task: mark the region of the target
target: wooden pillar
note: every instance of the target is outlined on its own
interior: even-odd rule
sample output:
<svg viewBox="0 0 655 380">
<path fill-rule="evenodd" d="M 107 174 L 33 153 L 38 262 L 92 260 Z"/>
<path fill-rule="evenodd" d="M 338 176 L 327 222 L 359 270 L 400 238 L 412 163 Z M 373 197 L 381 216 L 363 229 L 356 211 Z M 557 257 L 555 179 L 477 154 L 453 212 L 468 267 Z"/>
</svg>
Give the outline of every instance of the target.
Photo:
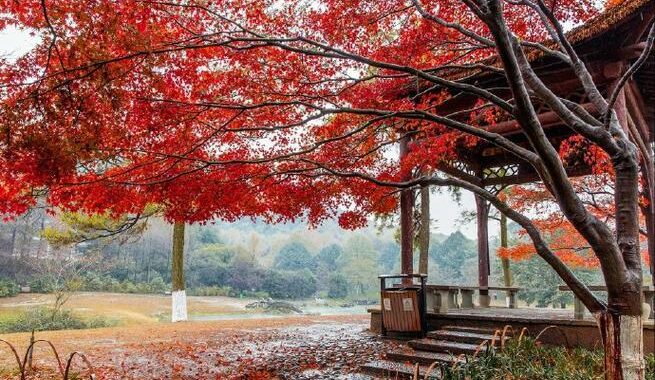
<svg viewBox="0 0 655 380">
<path fill-rule="evenodd" d="M 478 262 L 478 282 L 480 296 L 479 301 L 481 307 L 488 307 L 490 303 L 489 293 L 487 288 L 489 284 L 488 279 L 490 272 L 488 234 L 488 223 L 489 205 L 486 200 L 476 195 L 477 225 Z"/>
<path fill-rule="evenodd" d="M 421 217 L 419 236 L 419 273 L 424 274 L 428 273 L 429 250 L 430 236 L 430 193 L 428 185 L 420 188 L 421 202 L 421 212 L 420 219 Z"/>
<path fill-rule="evenodd" d="M 655 278 L 655 171 L 654 158 L 655 154 L 651 142 L 655 140 L 655 127 L 649 124 L 644 116 L 645 104 L 640 91 L 637 85 L 634 81 L 629 81 L 623 92 L 625 104 L 627 108 L 627 113 L 631 122 L 627 125 L 631 127 L 630 132 L 634 139 L 640 149 L 641 157 L 641 174 L 645 180 L 642 195 L 649 203 L 642 206 L 641 211 L 645 217 L 647 236 L 648 240 L 647 245 L 650 262 L 650 273 Z"/>
<path fill-rule="evenodd" d="M 649 204 L 643 207 L 643 211 L 645 215 L 646 228 L 647 232 L 647 245 L 650 264 L 650 271 L 651 275 L 655 280 L 655 189 L 651 188 L 650 184 L 646 180 L 646 185 L 644 188 L 644 196 L 647 197 Z"/>
<path fill-rule="evenodd" d="M 507 217 L 502 213 L 500 213 L 500 245 L 504 248 L 508 248 L 508 240 Z M 512 285 L 512 277 L 509 258 L 501 258 L 504 282 L 504 286 L 509 287 Z"/>
<path fill-rule="evenodd" d="M 404 189 L 400 195 L 400 218 L 401 240 L 401 272 L 404 274 L 413 274 L 413 213 L 414 201 L 413 190 L 409 189 Z M 408 153 L 408 149 L 409 137 L 404 137 L 400 142 L 400 157 L 401 161 Z M 411 178 L 411 173 L 407 173 L 403 179 L 406 180 Z"/>
</svg>

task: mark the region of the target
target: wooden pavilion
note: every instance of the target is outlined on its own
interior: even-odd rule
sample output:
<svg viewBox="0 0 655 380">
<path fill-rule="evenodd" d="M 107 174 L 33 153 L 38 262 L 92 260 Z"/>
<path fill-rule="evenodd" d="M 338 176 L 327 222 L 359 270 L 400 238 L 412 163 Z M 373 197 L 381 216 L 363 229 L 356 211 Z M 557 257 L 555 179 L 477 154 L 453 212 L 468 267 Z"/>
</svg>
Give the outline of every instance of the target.
<svg viewBox="0 0 655 380">
<path fill-rule="evenodd" d="M 594 81 L 602 91 L 609 92 L 633 61 L 637 59 L 644 49 L 647 31 L 655 16 L 655 0 L 626 0 L 621 4 L 613 7 L 589 22 L 569 32 L 567 37 L 592 73 Z M 653 175 L 653 147 L 655 136 L 655 55 L 651 54 L 648 60 L 623 89 L 616 103 L 615 108 L 624 127 L 635 141 L 646 146 L 650 156 L 641 158 L 642 171 L 650 180 L 643 195 L 650 200 L 650 210 L 641 210 L 646 214 L 651 274 L 655 273 L 655 211 Z M 530 165 L 513 155 L 489 143 L 481 142 L 476 148 L 460 149 L 457 159 L 440 167 L 444 172 L 490 190 L 497 192 L 509 185 L 540 181 L 538 175 Z M 560 60 L 534 52 L 531 63 L 542 81 L 559 96 L 579 104 L 592 114 L 597 113 L 570 67 Z M 489 253 L 487 220 L 489 211 L 489 203 L 476 197 L 478 234 L 479 276 L 479 285 L 483 298 L 489 283 Z M 544 104 L 536 103 L 539 119 L 550 140 L 557 150 L 563 141 L 575 134 Z M 511 98 L 504 74 L 487 71 L 462 73 L 465 82 L 491 89 L 500 97 Z M 485 127 L 488 131 L 499 133 L 522 146 L 528 147 L 528 142 L 516 120 L 501 121 Z M 473 108 L 476 99 L 472 96 L 462 93 L 436 108 L 438 113 L 447 114 Z M 412 236 L 411 227 L 412 203 L 401 200 L 401 224 L 402 236 Z M 566 161 L 568 175 L 579 176 L 591 174 L 591 169 L 583 159 Z M 412 239 L 402 239 L 402 253 L 403 273 L 412 273 Z M 485 62 L 489 65 L 497 65 L 495 58 Z"/>
</svg>

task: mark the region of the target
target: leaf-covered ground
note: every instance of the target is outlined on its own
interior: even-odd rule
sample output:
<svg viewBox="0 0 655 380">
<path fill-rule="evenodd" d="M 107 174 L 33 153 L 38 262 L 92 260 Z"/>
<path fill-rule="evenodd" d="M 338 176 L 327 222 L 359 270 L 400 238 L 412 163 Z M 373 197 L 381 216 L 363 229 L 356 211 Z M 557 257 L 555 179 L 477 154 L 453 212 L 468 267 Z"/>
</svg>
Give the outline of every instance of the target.
<svg viewBox="0 0 655 380">
<path fill-rule="evenodd" d="M 90 330 L 40 332 L 36 338 L 51 340 L 58 350 L 61 357 L 67 357 L 72 351 L 83 351 L 94 367 L 98 379 L 347 379 L 359 377 L 352 372 L 362 363 L 379 356 L 385 344 L 366 331 L 367 316 L 291 316 L 280 318 L 214 321 L 210 322 L 163 323 Z M 34 378 L 57 378 L 46 374 L 55 372 L 56 362 L 44 345 L 35 352 L 34 363 L 39 372 Z M 3 346 L 0 357 L 1 379 L 17 379 L 10 353 Z M 8 334 L 0 338 L 16 343 L 23 352 L 29 340 L 29 334 Z M 84 374 L 82 361 L 76 361 L 76 369 Z"/>
</svg>

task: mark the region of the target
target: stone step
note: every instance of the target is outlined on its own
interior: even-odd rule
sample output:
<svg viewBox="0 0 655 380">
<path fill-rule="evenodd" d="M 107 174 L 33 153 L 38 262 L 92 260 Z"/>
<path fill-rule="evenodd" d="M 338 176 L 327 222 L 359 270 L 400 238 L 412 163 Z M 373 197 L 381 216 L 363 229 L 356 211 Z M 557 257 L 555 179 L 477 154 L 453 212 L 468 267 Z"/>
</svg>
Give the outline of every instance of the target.
<svg viewBox="0 0 655 380">
<path fill-rule="evenodd" d="M 481 334 L 486 334 L 493 335 L 497 329 L 502 332 L 502 327 L 497 328 L 489 327 L 466 326 L 464 325 L 461 326 L 457 325 L 446 325 L 441 328 L 441 330 L 457 331 L 474 333 Z M 509 334 L 511 333 L 511 329 L 508 333 Z"/>
<path fill-rule="evenodd" d="M 490 343 L 494 336 L 491 334 L 485 334 L 470 332 L 459 331 L 445 330 L 435 330 L 437 331 L 432 331 L 427 334 L 427 337 L 437 340 L 443 340 L 462 343 L 479 344 L 486 340 L 488 340 Z M 497 341 L 499 341 L 501 337 L 497 337 Z"/>
<path fill-rule="evenodd" d="M 386 354 L 386 359 L 397 362 L 410 363 L 424 365 L 428 366 L 436 362 L 443 365 L 451 365 L 456 361 L 462 361 L 455 356 L 448 354 L 436 352 L 415 350 L 408 347 L 403 347 L 388 351 Z"/>
<path fill-rule="evenodd" d="M 407 379 L 412 380 L 414 377 L 415 369 L 415 365 L 409 363 L 389 361 L 390 360 L 378 360 L 362 365 L 360 368 L 360 372 L 367 375 L 382 379 Z M 424 365 L 419 365 L 419 379 L 423 379 L 429 367 Z M 434 379 L 440 373 L 438 368 L 436 368 L 429 374 L 434 376 Z"/>
<path fill-rule="evenodd" d="M 437 340 L 428 338 L 427 338 L 413 340 L 408 342 L 408 345 L 415 350 L 436 352 L 456 355 L 463 354 L 474 354 L 478 347 L 478 344 L 462 343 L 443 340 Z"/>
</svg>

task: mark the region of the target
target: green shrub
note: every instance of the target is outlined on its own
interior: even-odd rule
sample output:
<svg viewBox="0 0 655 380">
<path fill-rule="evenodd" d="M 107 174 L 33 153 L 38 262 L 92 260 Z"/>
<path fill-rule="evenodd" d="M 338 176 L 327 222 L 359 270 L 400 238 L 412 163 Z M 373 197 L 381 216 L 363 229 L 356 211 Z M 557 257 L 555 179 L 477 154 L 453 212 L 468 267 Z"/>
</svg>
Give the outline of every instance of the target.
<svg viewBox="0 0 655 380">
<path fill-rule="evenodd" d="M 20 290 L 19 285 L 14 282 L 10 280 L 6 279 L 0 279 L 0 298 L 5 297 L 12 297 L 18 294 Z"/>
<path fill-rule="evenodd" d="M 115 324 L 105 318 L 97 317 L 90 319 L 84 319 L 79 317 L 69 310 L 60 310 L 56 311 L 51 308 L 40 307 L 27 310 L 13 318 L 5 320 L 0 322 L 0 332 L 5 333 L 37 331 L 64 330 L 69 329 L 82 329 L 112 326 Z"/>
<path fill-rule="evenodd" d="M 192 296 L 231 296 L 234 292 L 230 287 L 212 286 L 206 286 L 204 287 L 195 287 L 187 290 L 188 294 Z"/>
<path fill-rule="evenodd" d="M 655 354 L 650 354 L 645 357 L 646 364 L 646 377 L 645 375 L 646 380 L 655 380 Z"/>
<path fill-rule="evenodd" d="M 476 361 L 468 359 L 466 363 L 453 368 L 449 366 L 443 368 L 444 375 L 439 380 L 498 380 L 502 379 L 549 380 L 579 380 L 604 379 L 603 354 L 601 350 L 576 349 L 566 349 L 562 347 L 543 346 L 531 339 L 524 339 L 520 342 L 513 339 L 508 342 L 502 351 L 489 351 L 478 356 Z M 646 359 L 646 379 L 655 380 L 655 358 L 651 353 Z M 436 379 L 440 371 L 436 370 L 431 379 Z"/>
<path fill-rule="evenodd" d="M 54 291 L 57 287 L 57 283 L 55 279 L 50 276 L 41 276 L 30 281 L 29 285 L 31 292 L 40 293 L 50 293 Z"/>
<path fill-rule="evenodd" d="M 106 275 L 99 275 L 95 273 L 87 273 L 81 280 L 81 284 L 78 290 L 85 291 L 98 291 L 122 293 L 133 293 L 144 294 L 163 293 L 170 288 L 164 281 L 161 276 L 156 275 L 148 282 L 142 282 L 134 283 L 128 280 L 121 282 L 114 278 Z"/>
<path fill-rule="evenodd" d="M 148 284 L 150 293 L 163 293 L 170 289 L 170 285 L 165 282 L 161 276 L 157 276 L 150 280 Z"/>
<path fill-rule="evenodd" d="M 230 297 L 249 298 L 263 299 L 271 297 L 271 296 L 268 292 L 264 291 L 237 291 L 233 289 L 232 288 L 229 295 Z"/>
</svg>

